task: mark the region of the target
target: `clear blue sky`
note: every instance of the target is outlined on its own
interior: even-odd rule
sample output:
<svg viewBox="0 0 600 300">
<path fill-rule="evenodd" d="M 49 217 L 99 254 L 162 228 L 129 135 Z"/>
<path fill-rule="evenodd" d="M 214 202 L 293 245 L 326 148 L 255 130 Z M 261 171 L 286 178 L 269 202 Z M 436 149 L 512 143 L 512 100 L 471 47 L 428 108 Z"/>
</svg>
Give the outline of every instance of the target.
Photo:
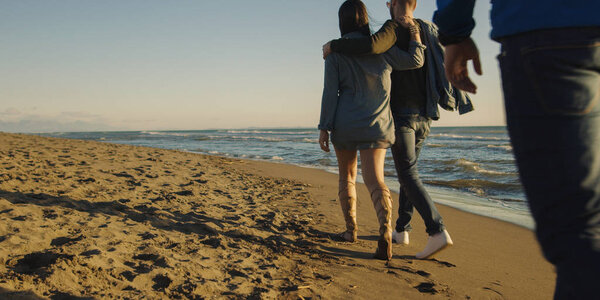
<svg viewBox="0 0 600 300">
<path fill-rule="evenodd" d="M 319 117 L 323 75 L 322 44 L 339 36 L 337 11 L 342 1 L 305 0 L 209 1 L 120 0 L 85 1 L 78 0 L 0 0 L 0 130 L 14 131 L 69 130 L 149 130 L 261 127 L 316 127 Z M 477 27 L 474 38 L 480 46 L 485 75 L 476 79 L 480 89 L 474 99 L 477 111 L 463 116 L 446 112 L 437 126 L 472 125 L 503 125 L 504 121 L 499 78 L 495 59 L 499 46 L 489 39 L 489 1 L 478 1 L 476 12 Z M 383 0 L 366 0 L 372 19 L 372 27 L 376 30 L 390 16 Z M 436 1 L 421 0 L 416 15 L 430 21 Z"/>
</svg>

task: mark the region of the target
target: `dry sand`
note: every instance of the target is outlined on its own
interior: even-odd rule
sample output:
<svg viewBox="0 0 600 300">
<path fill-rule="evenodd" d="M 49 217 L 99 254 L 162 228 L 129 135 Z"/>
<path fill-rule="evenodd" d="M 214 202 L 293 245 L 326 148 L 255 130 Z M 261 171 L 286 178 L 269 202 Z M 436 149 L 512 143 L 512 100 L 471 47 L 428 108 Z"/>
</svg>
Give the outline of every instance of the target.
<svg viewBox="0 0 600 300">
<path fill-rule="evenodd" d="M 323 171 L 280 164 L 228 159 L 175 151 L 92 142 L 0 133 L 0 299 L 69 299 L 138 298 L 161 299 L 211 299 L 215 298 L 268 299 L 272 298 L 311 299 L 551 299 L 555 276 L 552 266 L 544 261 L 531 231 L 511 224 L 439 206 L 455 244 L 432 260 L 418 260 L 413 257 L 427 242 L 422 221 L 415 213 L 410 246 L 394 245 L 394 259 L 389 263 L 371 259 L 377 234 L 376 217 L 364 185 L 360 185 L 358 211 L 359 241 L 353 244 L 333 241 L 329 235 L 342 231 L 343 221 L 337 200 L 337 176 Z"/>
</svg>

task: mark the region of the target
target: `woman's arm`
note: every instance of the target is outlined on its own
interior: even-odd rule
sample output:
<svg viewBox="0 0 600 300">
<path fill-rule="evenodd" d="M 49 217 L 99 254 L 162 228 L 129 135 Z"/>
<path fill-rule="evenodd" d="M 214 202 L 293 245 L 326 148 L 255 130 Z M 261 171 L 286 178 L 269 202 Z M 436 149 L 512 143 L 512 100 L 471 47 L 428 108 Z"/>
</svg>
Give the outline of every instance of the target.
<svg viewBox="0 0 600 300">
<path fill-rule="evenodd" d="M 320 121 L 318 127 L 322 131 L 319 140 L 321 147 L 324 151 L 329 152 L 329 147 L 328 134 L 326 142 L 323 140 L 324 136 L 323 130 L 325 133 L 334 129 L 334 125 L 339 96 L 339 78 L 337 58 L 335 55 L 329 55 L 325 61 L 324 87 L 323 91 L 321 109 Z"/>
<path fill-rule="evenodd" d="M 379 31 L 369 37 L 354 39 L 340 39 L 334 40 L 328 43 L 323 47 L 324 53 L 325 58 L 329 53 L 334 52 L 352 55 L 381 54 L 387 51 L 395 44 L 397 39 L 396 30 L 398 27 L 398 23 L 392 20 L 388 20 L 380 29 Z"/>
<path fill-rule="evenodd" d="M 410 41 L 408 52 L 401 50 L 396 46 L 392 47 L 389 51 L 384 54 L 386 61 L 391 65 L 394 70 L 404 70 L 417 69 L 423 67 L 424 63 L 424 51 L 426 48 L 423 44 L 417 43 L 414 41 Z"/>
<path fill-rule="evenodd" d="M 394 70 L 403 70 L 414 69 L 422 67 L 424 63 L 424 51 L 426 48 L 421 42 L 419 25 L 413 18 L 405 16 L 400 18 L 399 23 L 404 27 L 408 29 L 410 33 L 410 39 L 408 52 L 402 51 L 396 46 L 392 47 L 385 55 L 386 61 L 391 65 Z"/>
</svg>

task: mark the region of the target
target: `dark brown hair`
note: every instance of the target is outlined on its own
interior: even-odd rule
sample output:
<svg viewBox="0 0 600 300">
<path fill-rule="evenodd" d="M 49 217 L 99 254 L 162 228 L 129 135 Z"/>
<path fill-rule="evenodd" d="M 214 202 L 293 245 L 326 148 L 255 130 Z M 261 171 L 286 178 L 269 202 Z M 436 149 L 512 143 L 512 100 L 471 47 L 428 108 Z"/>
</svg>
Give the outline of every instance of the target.
<svg viewBox="0 0 600 300">
<path fill-rule="evenodd" d="M 340 31 L 342 36 L 348 33 L 358 31 L 366 35 L 370 35 L 371 33 L 369 25 L 369 20 L 368 13 L 366 7 L 362 1 L 358 0 L 346 0 L 341 6 L 338 13 L 339 19 L 339 23 Z"/>
</svg>

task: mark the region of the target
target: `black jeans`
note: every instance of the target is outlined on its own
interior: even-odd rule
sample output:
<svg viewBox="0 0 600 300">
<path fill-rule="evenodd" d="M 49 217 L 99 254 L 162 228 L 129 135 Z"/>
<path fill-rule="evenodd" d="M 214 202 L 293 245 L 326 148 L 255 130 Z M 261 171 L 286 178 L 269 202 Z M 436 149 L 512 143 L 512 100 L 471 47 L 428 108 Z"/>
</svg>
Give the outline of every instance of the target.
<svg viewBox="0 0 600 300">
<path fill-rule="evenodd" d="M 411 231 L 410 221 L 415 207 L 425 222 L 427 234 L 432 235 L 441 232 L 445 229 L 442 219 L 429 195 L 425 189 L 419 177 L 417 167 L 417 162 L 420 151 L 430 131 L 431 119 L 425 117 L 415 116 L 394 116 L 396 132 L 396 141 L 392 148 L 392 152 L 398 177 L 400 184 L 398 218 L 396 222 L 396 232 Z"/>
<path fill-rule="evenodd" d="M 536 223 L 536 234 L 546 258 L 555 265 L 557 270 L 556 299 L 598 299 L 600 294 L 598 286 L 600 275 L 600 28 L 586 28 L 554 29 L 527 33 L 502 40 L 502 52 L 498 57 L 501 68 L 508 127 L 517 164 L 532 214 Z"/>
</svg>

